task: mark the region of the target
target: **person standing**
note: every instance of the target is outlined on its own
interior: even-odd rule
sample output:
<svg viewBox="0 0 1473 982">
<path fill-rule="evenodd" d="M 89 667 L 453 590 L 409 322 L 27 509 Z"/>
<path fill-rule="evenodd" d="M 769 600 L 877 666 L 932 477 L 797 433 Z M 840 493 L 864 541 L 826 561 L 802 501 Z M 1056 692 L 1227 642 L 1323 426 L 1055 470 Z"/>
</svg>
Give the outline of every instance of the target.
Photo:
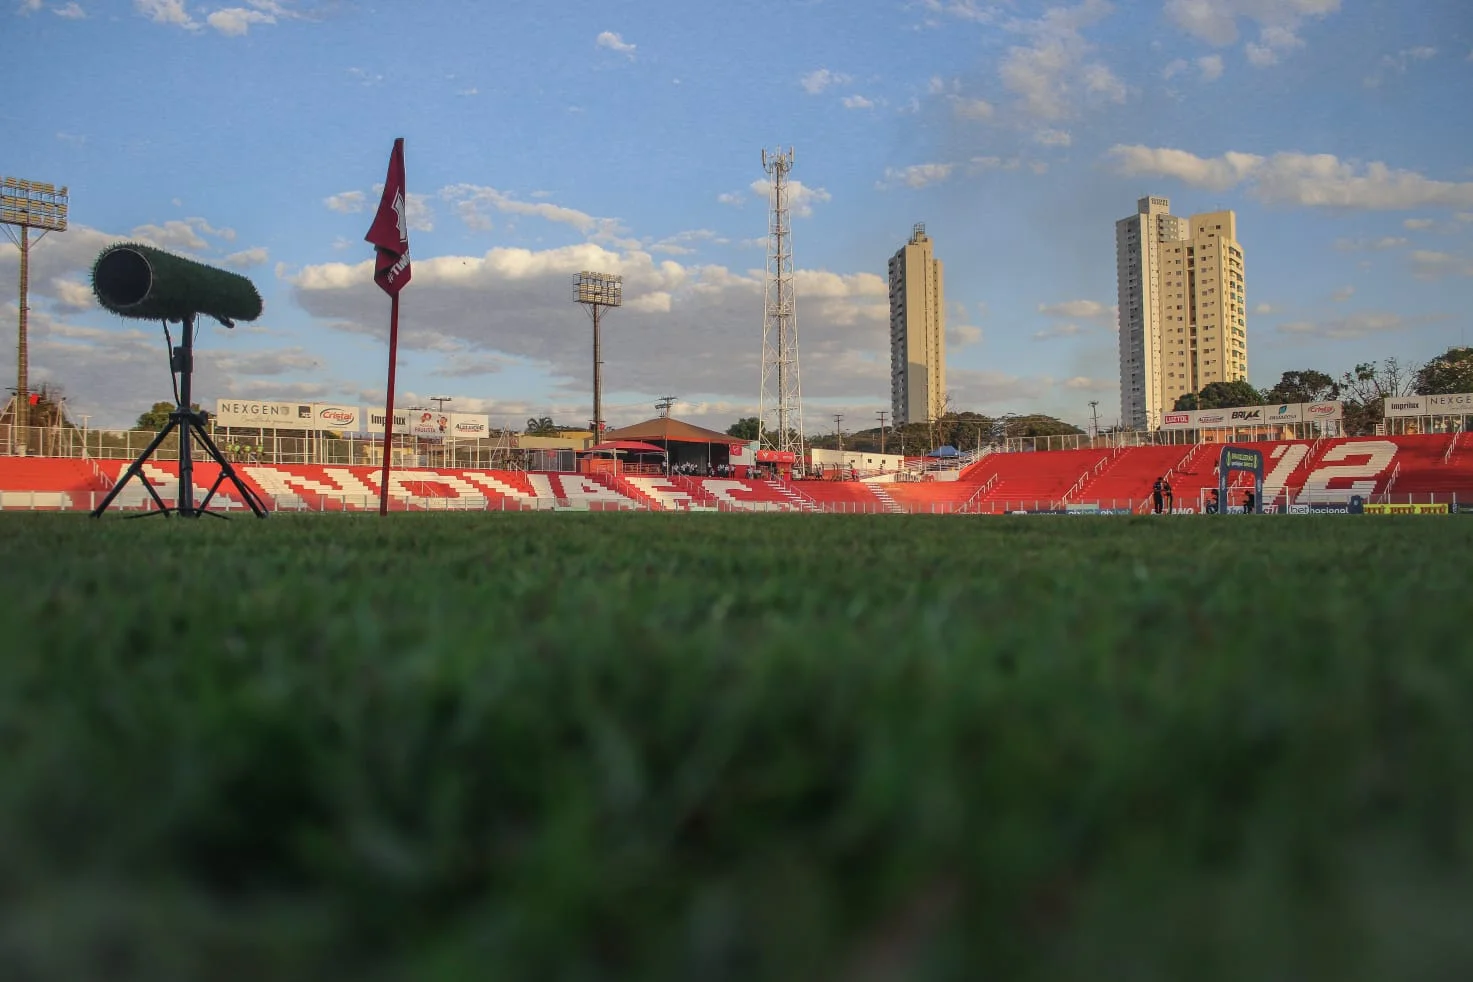
<svg viewBox="0 0 1473 982">
<path fill-rule="evenodd" d="M 1154 514 L 1161 515 L 1163 508 L 1163 478 L 1159 477 L 1154 481 L 1152 492 L 1153 508 Z"/>
<path fill-rule="evenodd" d="M 1165 500 L 1167 514 L 1174 514 L 1174 492 L 1168 477 L 1162 479 L 1162 489 Z"/>
<path fill-rule="evenodd" d="M 1244 514 L 1251 514 L 1254 512 L 1255 496 L 1253 489 L 1246 492 L 1244 499 Z"/>
</svg>

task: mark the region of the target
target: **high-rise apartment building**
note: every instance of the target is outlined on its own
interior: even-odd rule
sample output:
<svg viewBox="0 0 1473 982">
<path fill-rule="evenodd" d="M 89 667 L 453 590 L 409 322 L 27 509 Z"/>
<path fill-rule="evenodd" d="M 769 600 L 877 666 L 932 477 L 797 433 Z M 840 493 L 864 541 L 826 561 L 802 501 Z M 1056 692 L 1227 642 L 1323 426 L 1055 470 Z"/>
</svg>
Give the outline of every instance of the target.
<svg viewBox="0 0 1473 982">
<path fill-rule="evenodd" d="M 922 224 L 916 224 L 909 242 L 888 261 L 892 367 L 891 372 L 892 413 L 896 424 L 923 422 L 940 417 L 945 412 L 946 392 L 945 357 L 945 317 L 942 263 L 934 257 L 933 246 Z"/>
<path fill-rule="evenodd" d="M 1121 425 L 1138 429 L 1158 429 L 1163 413 L 1170 412 L 1180 395 L 1197 392 L 1212 382 L 1247 380 L 1246 309 L 1243 253 L 1236 234 L 1236 217 L 1232 211 L 1206 213 L 1185 219 L 1170 215 L 1168 199 L 1151 197 L 1139 200 L 1137 214 L 1116 223 L 1121 409 Z"/>
</svg>

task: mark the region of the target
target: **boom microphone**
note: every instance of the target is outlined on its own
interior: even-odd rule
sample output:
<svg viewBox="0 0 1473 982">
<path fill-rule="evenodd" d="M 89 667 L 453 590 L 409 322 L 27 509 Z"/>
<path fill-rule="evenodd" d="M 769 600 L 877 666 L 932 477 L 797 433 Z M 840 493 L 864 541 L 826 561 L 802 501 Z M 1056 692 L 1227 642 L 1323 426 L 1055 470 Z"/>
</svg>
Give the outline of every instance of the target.
<svg viewBox="0 0 1473 982">
<path fill-rule="evenodd" d="M 121 243 L 104 249 L 93 264 L 92 281 L 94 293 L 102 307 L 122 317 L 151 320 L 180 321 L 203 314 L 232 327 L 234 321 L 253 321 L 261 315 L 263 305 L 259 294 L 248 277 L 190 260 L 143 244 Z"/>
</svg>

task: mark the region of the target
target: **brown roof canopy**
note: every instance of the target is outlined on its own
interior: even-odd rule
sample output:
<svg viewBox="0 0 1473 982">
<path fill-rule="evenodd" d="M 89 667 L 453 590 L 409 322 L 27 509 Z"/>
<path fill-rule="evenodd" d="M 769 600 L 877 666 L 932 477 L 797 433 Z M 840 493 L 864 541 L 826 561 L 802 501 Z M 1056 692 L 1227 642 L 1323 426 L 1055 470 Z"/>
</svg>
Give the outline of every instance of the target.
<svg viewBox="0 0 1473 982">
<path fill-rule="evenodd" d="M 726 444 L 749 442 L 732 436 L 667 417 L 657 417 L 631 426 L 605 432 L 605 441 L 656 441 L 705 444 L 712 443 Z"/>
</svg>

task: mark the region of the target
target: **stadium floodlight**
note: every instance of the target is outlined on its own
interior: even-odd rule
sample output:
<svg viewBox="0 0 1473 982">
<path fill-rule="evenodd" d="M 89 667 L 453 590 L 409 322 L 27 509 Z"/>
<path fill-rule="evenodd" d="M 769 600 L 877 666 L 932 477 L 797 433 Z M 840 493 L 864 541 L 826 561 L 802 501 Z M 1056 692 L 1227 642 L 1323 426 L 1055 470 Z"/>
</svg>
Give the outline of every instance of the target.
<svg viewBox="0 0 1473 982">
<path fill-rule="evenodd" d="M 262 300 L 249 278 L 142 245 L 124 242 L 102 250 L 92 269 L 93 291 L 101 307 L 125 318 L 162 321 L 171 357 L 171 376 L 178 375 L 174 391 L 176 406 L 167 423 L 92 512 L 93 517 L 100 517 L 130 480 L 137 477 L 157 505 L 159 514 L 196 518 L 209 513 L 208 506 L 224 482 L 230 480 L 239 496 L 257 517 L 265 518 L 268 512 L 254 493 L 244 484 L 207 432 L 204 416 L 194 410 L 192 400 L 193 346 L 198 316 L 207 315 L 232 328 L 236 320 L 253 321 L 262 313 Z M 171 432 L 178 430 L 179 489 L 174 508 L 169 508 L 141 470 Z M 195 505 L 192 460 L 195 439 L 221 470 L 200 504 Z M 167 325 L 171 320 L 181 323 L 181 344 L 175 347 Z"/>
<path fill-rule="evenodd" d="M 28 386 L 28 288 L 29 284 L 30 230 L 37 229 L 40 233 L 34 241 L 38 242 L 50 231 L 62 232 L 66 230 L 69 201 L 68 189 L 64 186 L 59 189 L 49 183 L 24 180 L 8 176 L 0 178 L 0 225 L 5 226 L 5 234 L 20 250 L 17 341 L 17 382 L 14 410 L 15 431 L 18 435 L 17 452 L 24 456 L 29 397 Z"/>
<path fill-rule="evenodd" d="M 594 444 L 603 440 L 602 396 L 601 315 L 602 309 L 622 307 L 622 276 L 581 270 L 574 278 L 573 300 L 587 308 L 592 318 L 593 332 L 593 412 Z"/>
</svg>

